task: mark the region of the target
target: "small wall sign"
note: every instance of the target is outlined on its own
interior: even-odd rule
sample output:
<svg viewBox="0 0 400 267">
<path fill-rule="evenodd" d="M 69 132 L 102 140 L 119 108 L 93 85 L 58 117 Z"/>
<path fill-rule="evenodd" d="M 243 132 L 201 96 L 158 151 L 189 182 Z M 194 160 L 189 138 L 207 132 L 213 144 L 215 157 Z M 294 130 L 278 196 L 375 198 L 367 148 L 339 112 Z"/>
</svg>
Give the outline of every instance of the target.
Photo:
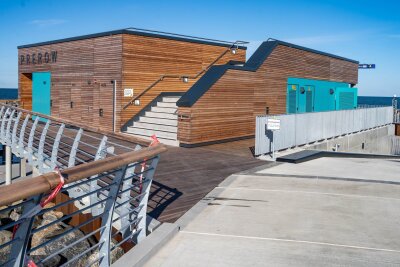
<svg viewBox="0 0 400 267">
<path fill-rule="evenodd" d="M 133 92 L 134 94 L 133 88 L 125 88 L 124 91 L 124 97 L 133 97 Z"/>
<path fill-rule="evenodd" d="M 280 130 L 280 120 L 278 119 L 267 118 L 267 129 L 270 130 L 274 131 L 276 130 Z"/>
</svg>

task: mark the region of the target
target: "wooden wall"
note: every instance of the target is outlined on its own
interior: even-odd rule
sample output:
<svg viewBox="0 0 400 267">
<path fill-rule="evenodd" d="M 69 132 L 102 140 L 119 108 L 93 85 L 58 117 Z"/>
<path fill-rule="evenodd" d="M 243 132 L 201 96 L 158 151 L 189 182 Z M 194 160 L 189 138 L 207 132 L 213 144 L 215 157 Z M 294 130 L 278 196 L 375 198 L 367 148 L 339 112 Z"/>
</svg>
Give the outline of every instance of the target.
<svg viewBox="0 0 400 267">
<path fill-rule="evenodd" d="M 395 134 L 396 136 L 400 136 L 400 123 L 396 123 L 395 126 Z"/>
<path fill-rule="evenodd" d="M 131 99 L 123 97 L 123 88 L 133 88 L 136 96 L 163 74 L 195 75 L 229 48 L 226 47 L 159 38 L 127 34 L 113 35 L 19 49 L 18 56 L 27 54 L 57 51 L 57 62 L 19 65 L 19 84 L 22 107 L 30 110 L 32 106 L 32 72 L 51 72 L 51 96 L 52 102 L 51 115 L 67 119 L 73 119 L 104 130 L 113 130 L 113 87 L 112 80 L 117 80 L 117 96 L 116 107 L 117 115 L 116 126 L 117 130 L 162 92 L 186 92 L 195 81 L 191 79 L 187 84 L 177 79 L 166 79 L 156 86 L 142 97 L 140 106 L 131 106 L 125 110 L 121 109 Z M 239 50 L 235 56 L 229 52 L 217 64 L 223 64 L 230 60 L 245 60 L 245 50 Z M 103 117 L 99 113 L 99 109 L 103 109 Z"/>
<path fill-rule="evenodd" d="M 229 48 L 220 46 L 188 42 L 158 38 L 124 34 L 123 37 L 123 79 L 122 88 L 134 88 L 134 96 L 138 95 L 154 82 L 162 75 L 166 74 L 188 76 L 196 75 L 200 71 L 205 68 L 220 55 Z M 162 92 L 186 92 L 193 85 L 196 80 L 190 79 L 188 83 L 184 83 L 180 80 L 176 78 L 166 78 L 140 98 L 140 106 L 131 105 L 127 109 L 122 110 L 123 107 L 132 98 L 119 95 L 118 102 L 122 104 L 118 107 L 122 111 L 121 116 L 120 127 L 124 124 L 148 104 Z M 224 64 L 230 60 L 238 60 L 245 61 L 246 51 L 241 49 L 234 55 L 229 52 L 216 63 L 219 64 Z"/>
<path fill-rule="evenodd" d="M 278 45 L 256 72 L 229 69 L 192 107 L 179 107 L 178 113 L 190 119 L 181 119 L 178 123 L 178 140 L 183 144 L 189 145 L 253 136 L 255 129 L 255 116 L 265 114 L 268 106 L 270 114 L 279 114 L 286 113 L 286 93 L 288 77 L 299 77 L 313 79 L 327 80 L 357 84 L 358 76 L 358 64 L 282 45 Z"/>
<path fill-rule="evenodd" d="M 90 126 L 98 127 L 104 130 L 112 130 L 112 126 L 113 86 L 110 81 L 116 79 L 120 85 L 121 81 L 122 65 L 122 35 L 113 35 L 109 36 L 53 44 L 19 49 L 18 54 L 21 55 L 43 52 L 57 51 L 57 61 L 53 62 L 38 64 L 28 64 L 19 65 L 19 96 L 23 108 L 31 109 L 32 72 L 51 72 L 51 96 L 52 102 L 51 115 L 58 117 L 85 123 Z M 104 116 L 99 116 L 99 108 L 104 110 Z M 71 101 L 74 103 L 71 108 Z"/>
</svg>

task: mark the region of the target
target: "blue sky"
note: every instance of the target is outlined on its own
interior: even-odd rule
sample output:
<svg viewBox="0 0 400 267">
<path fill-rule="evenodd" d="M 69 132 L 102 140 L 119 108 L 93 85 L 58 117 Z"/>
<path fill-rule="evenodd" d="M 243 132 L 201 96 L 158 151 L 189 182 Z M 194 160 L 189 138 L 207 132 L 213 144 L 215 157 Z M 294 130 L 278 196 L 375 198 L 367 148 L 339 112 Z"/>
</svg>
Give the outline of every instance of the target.
<svg viewBox="0 0 400 267">
<path fill-rule="evenodd" d="M 400 83 L 396 81 L 400 73 L 400 1 L 338 0 L 310 1 L 267 1 L 238 1 L 234 0 L 226 1 L 211 0 L 191 1 L 162 1 L 144 0 L 140 1 L 70 0 L 66 1 L 36 0 L 0 0 L 0 87 L 17 87 L 17 46 L 32 43 L 129 27 L 135 27 L 226 40 L 245 40 L 251 42 L 248 50 L 249 56 L 260 42 L 270 37 L 290 42 L 357 60 L 361 63 L 375 63 L 378 67 L 374 70 L 359 70 L 359 95 L 378 95 L 385 96 L 400 95 Z"/>
</svg>

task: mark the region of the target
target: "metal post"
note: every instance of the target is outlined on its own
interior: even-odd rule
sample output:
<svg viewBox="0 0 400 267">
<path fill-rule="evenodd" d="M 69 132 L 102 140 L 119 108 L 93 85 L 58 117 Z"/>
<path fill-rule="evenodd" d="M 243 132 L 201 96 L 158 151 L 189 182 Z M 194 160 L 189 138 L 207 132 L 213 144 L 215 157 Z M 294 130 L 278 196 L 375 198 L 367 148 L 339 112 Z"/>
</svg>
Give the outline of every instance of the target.
<svg viewBox="0 0 400 267">
<path fill-rule="evenodd" d="M 94 160 L 99 160 L 105 158 L 107 153 L 106 149 L 106 144 L 108 139 L 107 136 L 103 136 L 103 137 L 98 147 Z M 90 191 L 92 192 L 96 190 L 100 187 L 97 182 L 99 182 L 95 178 L 99 175 L 95 175 L 91 177 L 90 186 Z M 98 202 L 99 201 L 97 193 L 90 195 L 90 204 L 92 205 Z M 100 214 L 101 212 L 101 208 L 97 206 L 96 206 L 92 208 L 91 209 L 92 216 L 96 216 Z"/>
<path fill-rule="evenodd" d="M 115 79 L 113 82 L 113 132 L 116 132 L 116 109 L 117 93 L 117 82 Z"/>
<path fill-rule="evenodd" d="M 272 131 L 272 140 L 271 144 L 272 150 L 272 159 L 275 160 L 275 154 L 274 139 L 274 131 Z"/>
<path fill-rule="evenodd" d="M 146 236 L 147 235 L 146 230 L 147 222 L 146 224 L 147 216 L 147 211 L 148 199 L 150 192 L 152 182 L 153 178 L 160 156 L 159 155 L 154 158 L 153 159 L 151 163 L 143 181 L 143 186 L 142 191 L 144 194 L 140 197 L 139 202 L 139 211 L 138 216 L 137 216 L 139 220 L 137 228 L 137 234 L 133 237 L 136 244 L 141 242 Z"/>
<path fill-rule="evenodd" d="M 5 178 L 6 185 L 7 185 L 11 184 L 12 174 L 12 158 L 11 147 L 7 145 L 5 147 L 6 154 L 5 152 L 5 164 L 6 180 Z"/>
<path fill-rule="evenodd" d="M 112 220 L 114 212 L 115 203 L 118 196 L 118 192 L 122 181 L 125 176 L 127 168 L 127 164 L 126 166 L 122 167 L 118 173 L 116 173 L 109 191 L 108 192 L 108 199 L 105 204 L 104 211 L 101 217 L 101 221 L 102 223 L 101 227 L 104 228 L 100 233 L 100 240 L 101 244 L 99 247 L 99 257 L 101 258 L 99 264 L 100 267 L 106 267 L 110 266 L 111 262 L 110 252 L 110 247 L 112 228 Z"/>
<path fill-rule="evenodd" d="M 26 177 L 27 170 L 26 167 L 26 159 L 24 158 L 20 158 L 20 177 Z"/>
</svg>

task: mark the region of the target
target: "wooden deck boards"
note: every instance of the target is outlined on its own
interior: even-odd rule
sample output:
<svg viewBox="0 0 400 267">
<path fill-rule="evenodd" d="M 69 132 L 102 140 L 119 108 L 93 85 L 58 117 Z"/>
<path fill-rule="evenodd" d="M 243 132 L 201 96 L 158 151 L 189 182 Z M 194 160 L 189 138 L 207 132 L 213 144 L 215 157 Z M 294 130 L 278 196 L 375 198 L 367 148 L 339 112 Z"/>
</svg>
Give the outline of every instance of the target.
<svg viewBox="0 0 400 267">
<path fill-rule="evenodd" d="M 253 158 L 249 148 L 254 145 L 254 139 L 245 140 L 201 147 L 193 148 L 182 148 L 170 147 L 168 151 L 162 154 L 155 176 L 151 195 L 149 201 L 149 215 L 163 222 L 174 222 L 199 201 L 227 177 L 232 174 L 258 166 L 265 164 L 265 162 Z"/>
</svg>

